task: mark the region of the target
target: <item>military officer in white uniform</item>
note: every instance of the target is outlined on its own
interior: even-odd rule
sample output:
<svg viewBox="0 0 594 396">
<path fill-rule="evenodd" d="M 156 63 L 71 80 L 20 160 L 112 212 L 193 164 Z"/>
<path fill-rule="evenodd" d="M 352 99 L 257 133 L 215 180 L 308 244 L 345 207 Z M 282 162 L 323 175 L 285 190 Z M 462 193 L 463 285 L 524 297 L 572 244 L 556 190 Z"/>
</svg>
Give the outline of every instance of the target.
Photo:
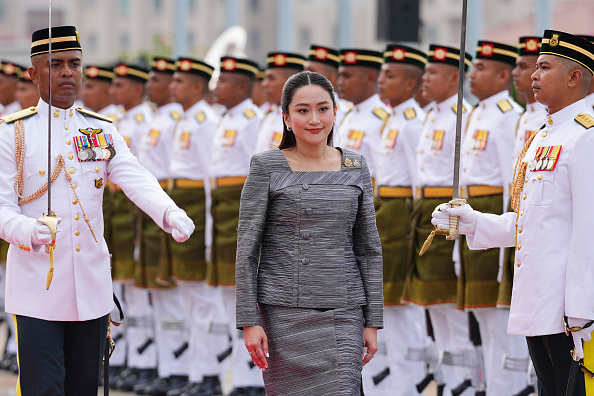
<svg viewBox="0 0 594 396">
<path fill-rule="evenodd" d="M 404 301 L 427 307 L 434 332 L 436 347 L 439 351 L 447 350 L 455 353 L 472 347 L 469 340 L 467 313 L 456 310 L 457 279 L 453 258 L 453 244 L 436 238 L 430 250 L 419 258 L 418 254 L 423 243 L 434 228 L 430 221 L 432 211 L 443 199 L 452 197 L 453 166 L 452 155 L 455 143 L 457 111 L 462 111 L 462 126 L 466 123 L 469 105 L 464 99 L 462 109 L 458 109 L 458 82 L 460 53 L 458 49 L 440 45 L 430 44 L 421 86 L 423 98 L 434 102 L 433 109 L 426 115 L 417 149 L 417 172 L 418 182 L 413 213 L 414 253 L 416 258 L 409 273 L 402 298 Z M 465 369 L 460 367 L 442 366 L 445 383 L 444 395 L 449 393 L 449 389 L 457 386 L 465 379 Z M 472 57 L 466 52 L 464 62 L 465 72 L 470 65 Z"/>
<path fill-rule="evenodd" d="M 520 155 L 516 166 L 512 204 L 514 211 L 501 215 L 485 214 L 474 210 L 467 204 L 455 209 L 448 209 L 448 205 L 440 205 L 433 215 L 433 223 L 438 227 L 447 227 L 448 214 L 460 216 L 460 233 L 466 234 L 469 248 L 482 249 L 498 246 L 516 246 L 515 269 L 508 334 L 526 336 L 531 357 L 539 380 L 547 395 L 565 394 L 585 395 L 583 372 L 575 369 L 576 386 L 574 393 L 566 393 L 573 353 L 577 359 L 584 357 L 582 342 L 590 339 L 594 309 L 591 302 L 594 298 L 591 282 L 592 262 L 594 255 L 589 230 L 593 222 L 590 209 L 593 186 L 594 168 L 590 166 L 594 142 L 594 119 L 584 100 L 594 69 L 594 44 L 564 32 L 545 30 L 536 70 L 532 76 L 535 99 L 548 108 L 549 114 L 545 120 L 545 128 L 537 132 L 526 144 Z M 592 355 L 586 354 L 584 361 L 586 367 L 592 367 Z"/>
<path fill-rule="evenodd" d="M 401 303 L 401 296 L 408 269 L 409 253 L 409 245 L 413 192 L 417 186 L 415 149 L 419 140 L 425 113 L 412 97 L 420 85 L 426 60 L 426 54 L 412 47 L 389 44 L 384 53 L 384 60 L 378 80 L 378 93 L 382 101 L 390 104 L 390 116 L 382 133 L 381 144 L 378 150 L 378 169 L 375 194 L 376 218 L 382 249 L 384 264 L 384 316 L 385 326 L 391 330 L 383 333 L 385 344 L 386 366 L 391 372 L 377 388 L 381 388 L 384 394 L 396 396 L 407 396 L 416 393 L 416 385 L 424 377 L 424 362 L 406 361 L 405 356 L 409 347 L 419 349 L 424 348 L 425 330 L 425 314 L 422 308 L 414 305 Z M 374 389 L 374 394 L 379 393 L 379 389 Z"/>
<path fill-rule="evenodd" d="M 173 149 L 169 170 L 168 193 L 175 202 L 188 213 L 196 226 L 196 230 L 190 239 L 183 245 L 177 243 L 167 235 L 167 241 L 171 255 L 171 267 L 167 274 L 176 280 L 182 297 L 190 332 L 188 342 L 188 366 L 189 384 L 179 390 L 167 392 L 171 396 L 183 394 L 220 394 L 224 367 L 219 358 L 228 348 L 228 327 L 225 320 L 225 313 L 218 289 L 206 284 L 207 246 L 212 245 L 211 241 L 206 241 L 206 229 L 213 228 L 205 225 L 212 222 L 210 215 L 210 187 L 208 171 L 210 164 L 210 149 L 219 117 L 207 102 L 208 84 L 214 69 L 204 62 L 187 57 L 178 58 L 177 65 L 170 88 L 171 99 L 183 106 L 183 115 L 176 128 L 173 140 Z"/>
<path fill-rule="evenodd" d="M 155 376 L 156 360 L 156 350 L 154 342 L 153 313 L 147 290 L 134 287 L 136 263 L 134 256 L 138 254 L 136 238 L 137 234 L 135 213 L 136 209 L 133 203 L 128 200 L 120 187 L 116 184 L 109 183 L 111 194 L 111 232 L 114 288 L 118 297 L 122 296 L 128 320 L 124 323 L 126 344 L 121 343 L 115 354 L 126 354 L 127 370 L 118 375 L 118 380 L 109 384 L 121 390 L 132 390 L 135 384 L 149 382 Z M 120 63 L 114 69 L 115 76 L 110 89 L 110 93 L 113 103 L 124 108 L 126 114 L 117 122 L 117 127 L 134 155 L 138 155 L 140 144 L 145 133 L 149 128 L 152 118 L 152 110 L 149 104 L 144 101 L 145 85 L 149 77 L 148 70 L 135 65 Z"/>
<path fill-rule="evenodd" d="M 509 159 L 512 154 L 515 136 L 514 131 L 522 109 L 512 98 L 509 92 L 512 81 L 512 72 L 517 56 L 517 47 L 491 41 L 478 41 L 472 70 L 469 74 L 470 92 L 480 101 L 470 114 L 461 147 L 460 184 L 462 197 L 482 211 L 500 214 L 507 209 L 509 181 L 513 172 Z M 462 241 L 456 248 L 461 260 L 461 266 L 458 284 L 458 309 L 471 311 L 479 325 L 484 357 L 487 395 L 501 395 L 510 391 L 515 394 L 526 387 L 525 372 L 504 370 L 501 363 L 504 355 L 525 358 L 528 354 L 524 338 L 507 335 L 506 330 L 509 310 L 497 308 L 503 252 L 500 248 L 477 252 L 469 250 Z"/>
<path fill-rule="evenodd" d="M 307 60 L 304 66 L 304 70 L 315 72 L 321 74 L 327 78 L 335 88 L 335 94 L 337 106 L 335 125 L 337 126 L 341 124 L 342 120 L 346 114 L 353 106 L 351 102 L 338 97 L 338 93 L 336 91 L 338 75 L 339 61 L 339 54 L 338 50 L 325 46 L 312 44 L 308 52 Z M 338 143 L 338 132 L 334 132 L 333 136 L 335 145 Z"/>
<path fill-rule="evenodd" d="M 0 64 L 0 107 L 1 105 L 0 115 L 6 115 L 14 113 L 22 108 L 15 98 L 15 96 L 18 80 L 21 72 L 24 68 L 21 66 L 9 61 L 2 61 Z"/>
<path fill-rule="evenodd" d="M 211 263 L 207 267 L 207 283 L 220 286 L 223 296 L 229 327 L 233 341 L 232 363 L 233 367 L 233 395 L 254 394 L 264 394 L 263 379 L 256 365 L 249 366 L 251 359 L 244 346 L 242 331 L 236 329 L 235 320 L 235 262 L 239 208 L 242 187 L 249 172 L 250 160 L 255 150 L 255 145 L 262 116 L 260 109 L 250 100 L 254 78 L 258 71 L 257 64 L 249 60 L 223 56 L 220 63 L 221 71 L 214 93 L 215 100 L 227 109 L 217 126 L 211 150 L 211 163 L 210 168 L 213 226 L 212 236 L 213 242 Z"/>
<path fill-rule="evenodd" d="M 371 177 L 373 183 L 377 173 L 377 152 L 380 146 L 381 135 L 389 115 L 387 106 L 381 100 L 376 92 L 377 79 L 383 60 L 383 54 L 375 51 L 359 49 L 340 49 L 340 58 L 339 76 L 337 82 L 337 89 L 339 96 L 353 103 L 353 108 L 345 116 L 339 126 L 340 139 L 339 143 L 341 147 L 345 147 L 365 156 L 368 164 Z"/>
<path fill-rule="evenodd" d="M 594 112 L 594 83 L 591 83 L 587 93 L 586 100 L 586 102 L 590 109 L 590 111 Z M 589 42 L 594 43 L 594 36 L 590 35 L 580 35 L 578 36 L 582 38 L 589 41 Z"/>
<path fill-rule="evenodd" d="M 282 111 L 280 107 L 280 103 L 283 87 L 287 79 L 294 74 L 302 71 L 306 59 L 302 56 L 297 54 L 284 52 L 272 52 L 268 54 L 266 59 L 267 67 L 262 85 L 266 102 L 270 104 L 269 110 L 265 114 L 260 125 L 256 145 L 255 153 L 257 153 L 278 147 L 281 141 L 283 133 L 283 124 Z"/>
<path fill-rule="evenodd" d="M 117 106 L 111 102 L 110 89 L 111 83 L 115 75 L 112 68 L 103 67 L 94 65 L 86 65 L 84 71 L 84 78 L 83 86 L 79 95 L 85 107 L 97 113 L 110 117 L 113 122 L 117 122 L 123 117 L 123 108 Z"/>
<path fill-rule="evenodd" d="M 31 51 L 33 68 L 28 69 L 43 98 L 37 107 L 3 118 L 0 127 L 0 157 L 5 168 L 0 175 L 0 236 L 10 241 L 7 266 L 7 310 L 15 315 L 18 332 L 19 378 L 16 393 L 24 395 L 96 395 L 109 314 L 113 307 L 109 254 L 103 238 L 102 195 L 108 178 L 120 185 L 136 204 L 151 215 L 158 224 L 181 241 L 187 239 L 193 230 L 192 222 L 159 187 L 155 179 L 137 162 L 108 118 L 73 106 L 82 81 L 82 54 L 77 32 L 73 26 L 52 27 L 51 91 L 49 86 L 49 69 L 46 65 L 49 57 L 49 29 L 33 32 Z M 56 171 L 51 191 L 52 210 L 58 217 L 52 226 L 47 217 L 38 220 L 48 208 L 47 186 L 47 141 L 48 115 L 51 115 L 52 172 Z M 43 246 L 54 243 L 52 270 L 50 259 Z M 52 108 L 48 105 L 51 93 Z"/>
</svg>

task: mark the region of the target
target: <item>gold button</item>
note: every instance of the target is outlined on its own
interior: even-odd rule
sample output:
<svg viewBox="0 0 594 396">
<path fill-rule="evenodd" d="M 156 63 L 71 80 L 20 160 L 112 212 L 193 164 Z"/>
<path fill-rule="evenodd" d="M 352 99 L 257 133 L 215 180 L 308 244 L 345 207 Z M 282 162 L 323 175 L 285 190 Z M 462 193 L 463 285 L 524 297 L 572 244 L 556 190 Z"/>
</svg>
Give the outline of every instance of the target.
<svg viewBox="0 0 594 396">
<path fill-rule="evenodd" d="M 543 138 L 547 136 L 547 133 L 545 132 L 543 132 L 542 135 Z"/>
<path fill-rule="evenodd" d="M 77 187 L 78 186 L 74 183 L 71 184 L 72 189 L 76 189 Z"/>
<path fill-rule="evenodd" d="M 74 158 L 73 154 L 68 154 L 68 159 L 72 160 Z"/>
<path fill-rule="evenodd" d="M 525 193 L 522 198 L 523 198 L 524 201 L 527 197 Z"/>
<path fill-rule="evenodd" d="M 40 175 L 44 175 L 45 174 L 45 170 L 44 169 L 40 169 L 39 173 Z"/>
<path fill-rule="evenodd" d="M 73 174 L 76 172 L 75 168 L 71 167 L 69 170 L 70 173 Z"/>
<path fill-rule="evenodd" d="M 479 153 L 477 152 L 479 151 L 475 152 L 475 156 L 478 156 Z"/>
<path fill-rule="evenodd" d="M 538 180 L 541 180 L 542 179 L 542 175 L 539 174 L 537 177 Z"/>
<path fill-rule="evenodd" d="M 71 141 L 72 140 L 68 139 L 65 141 L 67 145 L 71 145 Z"/>
<path fill-rule="evenodd" d="M 521 250 L 522 246 L 521 248 L 521 245 L 518 245 L 517 248 L 518 251 Z"/>
<path fill-rule="evenodd" d="M 66 125 L 64 126 L 65 130 L 68 130 L 69 129 L 68 125 Z"/>
<path fill-rule="evenodd" d="M 517 262 L 517 267 L 519 268 L 521 265 L 520 261 Z"/>
<path fill-rule="evenodd" d="M 58 118 L 59 116 L 59 110 L 55 110 L 54 115 L 55 118 Z"/>
<path fill-rule="evenodd" d="M 518 233 L 522 233 L 523 231 L 522 227 L 521 229 L 520 227 L 518 230 Z"/>
<path fill-rule="evenodd" d="M 523 216 L 524 215 L 524 211 L 521 211 L 520 214 L 520 216 Z"/>
<path fill-rule="evenodd" d="M 525 179 L 525 183 L 528 183 L 529 179 L 527 176 Z"/>
<path fill-rule="evenodd" d="M 80 231 L 78 230 L 76 230 L 75 233 L 76 236 L 80 236 Z"/>
<path fill-rule="evenodd" d="M 423 154 L 424 152 L 424 150 L 421 150 L 420 153 Z"/>
<path fill-rule="evenodd" d="M 79 220 L 80 218 L 80 217 L 77 213 L 74 217 L 75 220 Z"/>
<path fill-rule="evenodd" d="M 72 201 L 73 205 L 77 205 L 78 204 L 78 200 L 77 199 L 73 199 Z"/>
<path fill-rule="evenodd" d="M 77 246 L 76 249 L 77 252 L 80 252 L 81 251 L 81 247 L 79 246 Z"/>
<path fill-rule="evenodd" d="M 74 110 L 70 109 L 69 116 L 72 117 L 73 115 L 73 111 Z"/>
<path fill-rule="evenodd" d="M 423 171 L 424 171 L 424 167 L 421 167 L 420 170 Z"/>
<path fill-rule="evenodd" d="M 429 134 L 426 134 L 425 137 L 428 138 L 429 138 Z"/>
<path fill-rule="evenodd" d="M 101 170 L 101 168 L 99 167 L 97 167 L 95 168 L 96 172 L 100 172 Z"/>
</svg>

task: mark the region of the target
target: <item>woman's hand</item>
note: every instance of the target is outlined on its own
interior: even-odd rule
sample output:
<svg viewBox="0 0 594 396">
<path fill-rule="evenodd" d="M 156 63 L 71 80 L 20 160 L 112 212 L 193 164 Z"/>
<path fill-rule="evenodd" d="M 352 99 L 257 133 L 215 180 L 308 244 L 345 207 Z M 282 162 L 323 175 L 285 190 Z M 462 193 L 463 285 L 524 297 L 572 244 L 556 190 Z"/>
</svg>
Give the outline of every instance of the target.
<svg viewBox="0 0 594 396">
<path fill-rule="evenodd" d="M 367 327 L 369 328 L 364 328 L 363 333 L 363 337 L 364 343 L 362 365 L 365 366 L 373 358 L 375 354 L 378 350 L 377 335 L 377 327 Z"/>
<path fill-rule="evenodd" d="M 268 340 L 266 334 L 261 326 L 245 326 L 243 329 L 245 344 L 249 354 L 254 362 L 260 369 L 265 370 L 268 366 L 266 357 L 269 357 L 268 344 Z M 377 349 L 377 341 L 376 343 L 376 351 Z"/>
</svg>

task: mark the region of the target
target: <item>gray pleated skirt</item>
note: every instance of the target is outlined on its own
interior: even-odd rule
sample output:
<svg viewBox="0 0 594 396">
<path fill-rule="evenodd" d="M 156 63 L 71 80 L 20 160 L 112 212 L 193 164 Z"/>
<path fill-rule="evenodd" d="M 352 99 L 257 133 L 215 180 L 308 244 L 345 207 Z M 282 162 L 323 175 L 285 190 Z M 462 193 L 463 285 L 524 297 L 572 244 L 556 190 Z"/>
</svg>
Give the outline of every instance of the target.
<svg viewBox="0 0 594 396">
<path fill-rule="evenodd" d="M 325 310 L 276 306 L 260 304 L 260 312 L 263 327 L 268 337 L 269 349 L 268 368 L 263 373 L 267 396 L 326 396 L 337 395 L 344 396 L 361 395 L 361 380 L 363 341 L 363 316 L 361 307 L 341 308 Z"/>
</svg>

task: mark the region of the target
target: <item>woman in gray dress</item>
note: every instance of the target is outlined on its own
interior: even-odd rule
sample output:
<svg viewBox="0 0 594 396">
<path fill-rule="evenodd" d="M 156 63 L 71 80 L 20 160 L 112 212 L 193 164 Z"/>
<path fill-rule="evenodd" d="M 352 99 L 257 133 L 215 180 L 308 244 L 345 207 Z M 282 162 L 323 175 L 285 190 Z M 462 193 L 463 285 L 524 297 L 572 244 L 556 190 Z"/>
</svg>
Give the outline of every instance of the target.
<svg viewBox="0 0 594 396">
<path fill-rule="evenodd" d="M 361 369 L 377 351 L 377 329 L 383 327 L 382 262 L 381 247 L 376 227 L 371 178 L 364 157 L 353 152 L 331 146 L 336 110 L 336 104 L 332 86 L 326 78 L 317 73 L 301 72 L 291 77 L 284 86 L 281 103 L 284 120 L 284 134 L 279 148 L 254 155 L 241 198 L 236 262 L 237 328 L 243 329 L 246 347 L 254 362 L 262 369 L 267 395 L 361 395 Z"/>
</svg>

